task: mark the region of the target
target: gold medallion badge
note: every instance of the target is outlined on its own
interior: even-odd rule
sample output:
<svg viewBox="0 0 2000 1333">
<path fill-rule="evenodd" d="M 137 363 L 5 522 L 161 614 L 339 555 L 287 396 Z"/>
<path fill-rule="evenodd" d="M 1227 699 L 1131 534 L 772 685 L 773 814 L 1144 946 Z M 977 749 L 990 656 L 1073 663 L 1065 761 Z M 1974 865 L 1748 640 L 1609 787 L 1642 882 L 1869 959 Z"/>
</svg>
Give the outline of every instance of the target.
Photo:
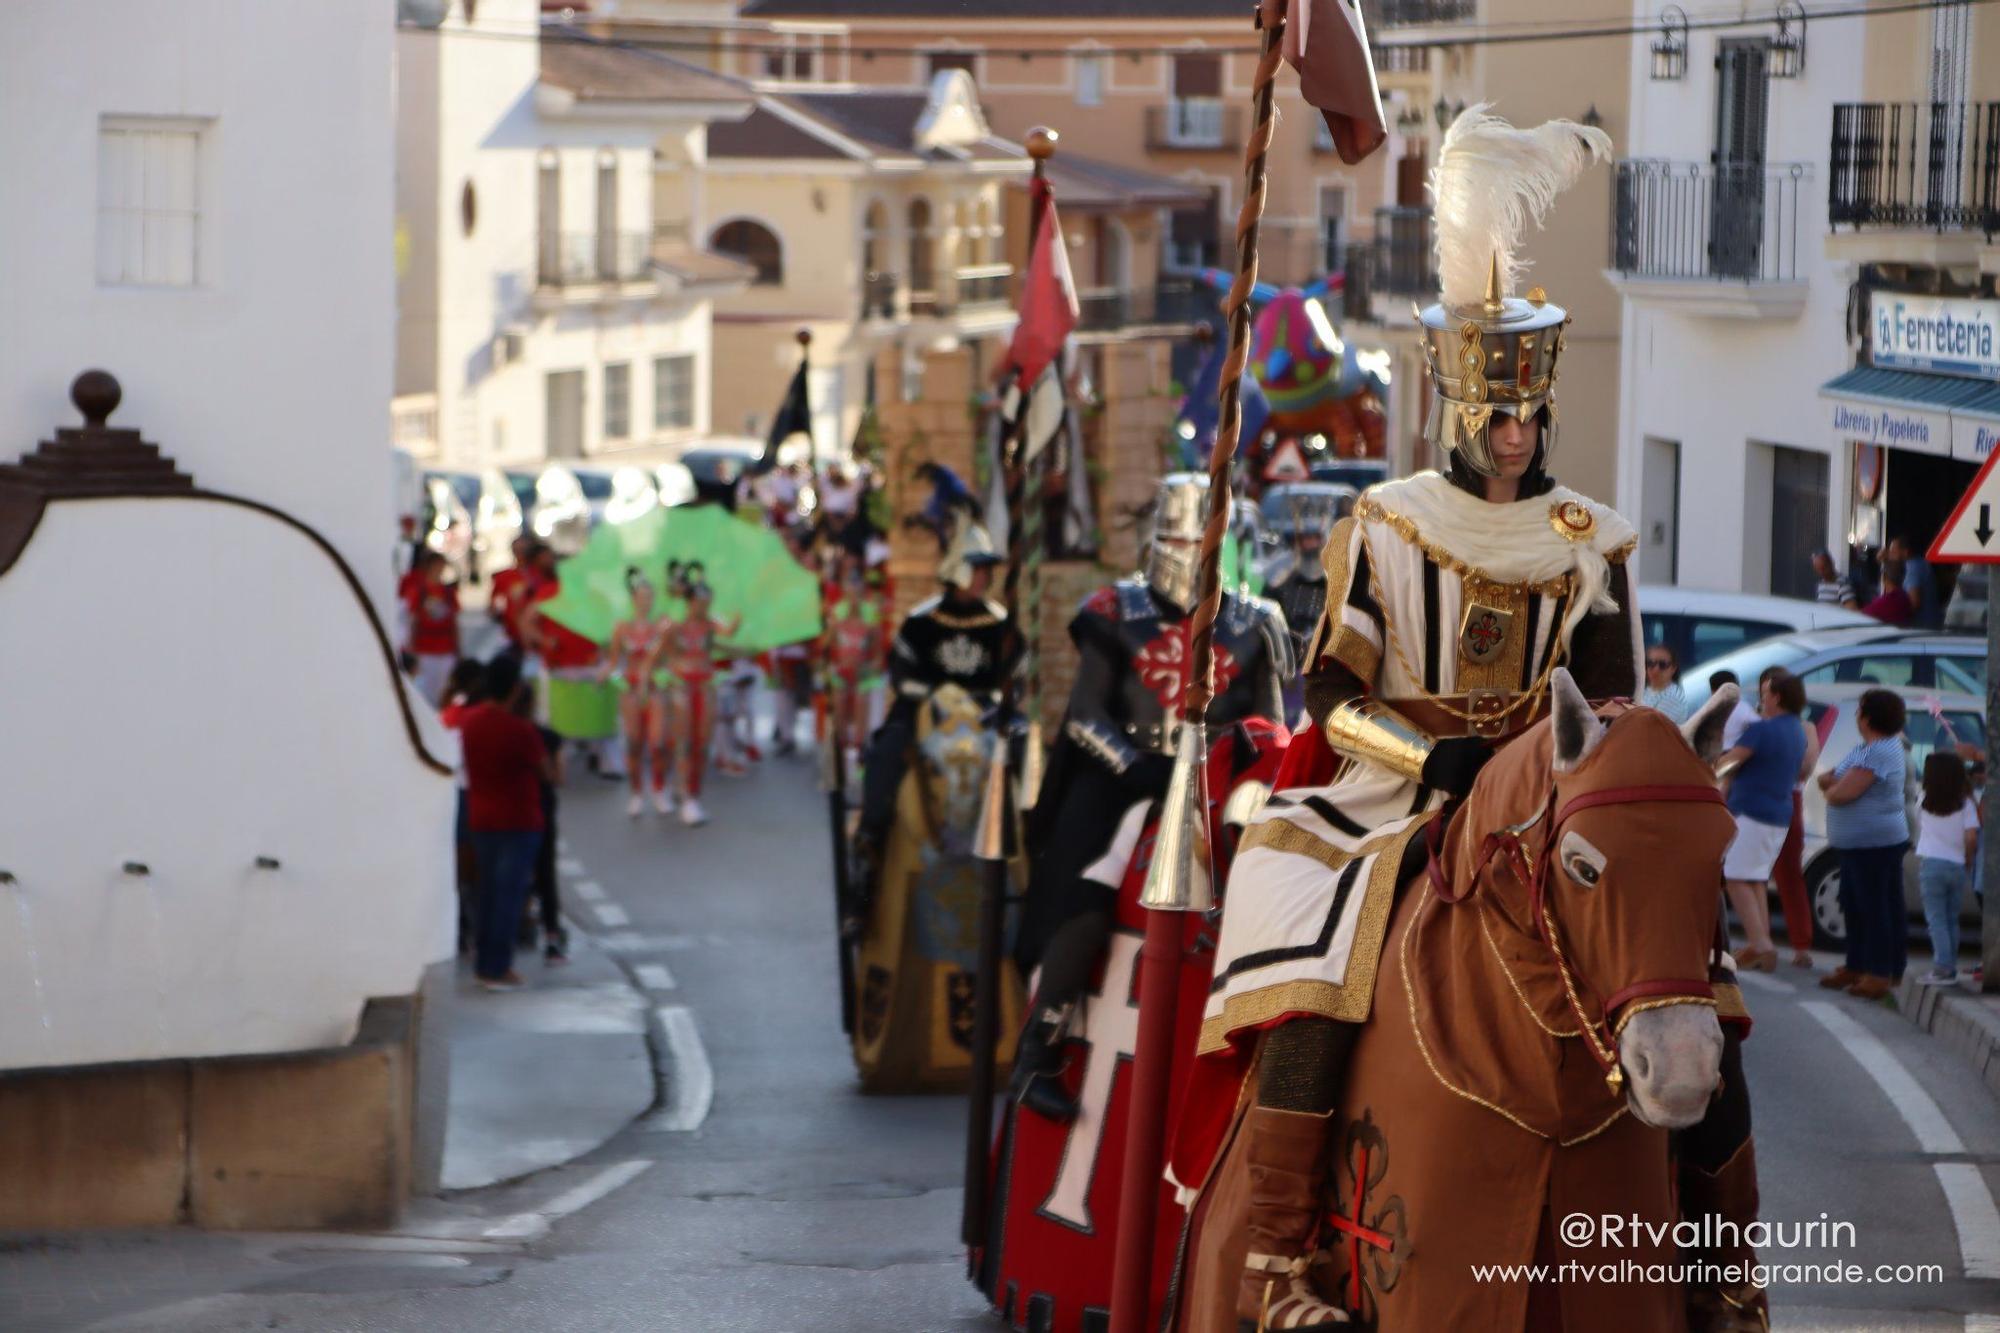
<svg viewBox="0 0 2000 1333">
<path fill-rule="evenodd" d="M 1593 536 L 1596 528 L 1596 519 L 1589 507 L 1581 502 L 1572 500 L 1557 503 L 1550 508 L 1550 522 L 1555 532 L 1566 540 L 1574 542 L 1586 540 Z"/>
</svg>

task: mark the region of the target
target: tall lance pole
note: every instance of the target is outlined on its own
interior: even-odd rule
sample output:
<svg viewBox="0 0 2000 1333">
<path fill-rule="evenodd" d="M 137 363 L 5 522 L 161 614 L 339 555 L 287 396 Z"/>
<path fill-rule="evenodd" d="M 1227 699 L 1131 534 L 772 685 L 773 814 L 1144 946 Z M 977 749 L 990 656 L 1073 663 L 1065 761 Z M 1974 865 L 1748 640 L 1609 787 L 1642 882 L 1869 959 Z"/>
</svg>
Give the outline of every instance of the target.
<svg viewBox="0 0 2000 1333">
<path fill-rule="evenodd" d="M 818 738 L 821 755 L 821 780 L 828 799 L 834 869 L 837 964 L 841 995 L 840 1012 L 843 1033 L 853 1034 L 857 1001 L 853 942 L 850 936 L 850 921 L 856 916 L 858 903 L 867 896 L 869 886 L 853 884 L 848 833 L 848 776 L 844 739 L 840 733 L 838 719 L 828 718 L 824 734 Z M 822 659 L 822 675 L 816 686 L 824 702 L 814 713 L 821 716 L 832 703 L 830 660 Z M 801 363 L 808 366 L 812 334 L 809 327 L 800 327 L 793 336 L 801 349 Z M 825 606 L 823 614 L 833 610 Z"/>
<path fill-rule="evenodd" d="M 1019 672 L 1013 669 L 1003 675 L 997 735 L 983 799 L 974 853 L 985 862 L 979 922 L 979 946 L 970 1052 L 972 1059 L 961 1239 L 975 1249 L 986 1245 L 988 1221 L 988 1164 L 991 1147 L 995 1060 L 998 1047 L 1003 936 L 1015 807 L 1010 795 L 1014 777 L 1012 742 Z M 1001 599 L 1013 633 L 1022 632 L 1015 616 L 1026 536 L 1022 519 L 1025 478 L 1025 400 L 1001 442 L 1001 457 L 994 462 L 1003 469 L 1008 547 Z M 1029 229 L 1030 260 L 1039 232 L 1045 195 L 1046 163 L 1055 151 L 1058 134 L 1039 126 L 1026 137 L 1033 164 Z M 1024 398 L 1029 386 L 1018 385 Z"/>
<path fill-rule="evenodd" d="M 1253 127 L 1246 147 L 1245 190 L 1236 229 L 1237 273 L 1223 304 L 1229 327 L 1229 349 L 1220 376 L 1218 431 L 1211 453 L 1205 526 L 1199 551 L 1198 599 L 1189 621 L 1188 669 L 1173 779 L 1165 799 L 1142 903 L 1149 908 L 1140 966 L 1140 1002 L 1114 1264 L 1110 1333 L 1150 1333 L 1156 1324 L 1151 1302 L 1158 1198 L 1161 1183 L 1183 930 L 1181 913 L 1208 906 L 1208 809 L 1203 789 L 1206 715 L 1213 696 L 1213 634 L 1221 606 L 1221 555 L 1231 516 L 1231 472 L 1242 424 L 1240 384 L 1249 356 L 1252 291 L 1257 283 L 1259 226 L 1266 202 L 1266 162 L 1275 127 L 1274 98 L 1286 13 L 1286 0 L 1276 0 L 1261 9 L 1262 47 L 1253 82 Z"/>
<path fill-rule="evenodd" d="M 1993 820 L 1991 803 L 1982 822 L 1978 851 L 1985 890 L 1983 896 L 1981 946 L 1982 968 L 1981 991 L 1990 994 L 2000 991 L 2000 889 L 2000 839 L 1988 825 Z M 1986 613 L 1988 652 L 1986 683 L 1986 752 L 1988 767 L 1988 803 L 1993 800 L 1992 776 L 2000 762 L 2000 613 L 1996 613 L 1994 592 L 2000 565 L 1988 565 Z"/>
</svg>

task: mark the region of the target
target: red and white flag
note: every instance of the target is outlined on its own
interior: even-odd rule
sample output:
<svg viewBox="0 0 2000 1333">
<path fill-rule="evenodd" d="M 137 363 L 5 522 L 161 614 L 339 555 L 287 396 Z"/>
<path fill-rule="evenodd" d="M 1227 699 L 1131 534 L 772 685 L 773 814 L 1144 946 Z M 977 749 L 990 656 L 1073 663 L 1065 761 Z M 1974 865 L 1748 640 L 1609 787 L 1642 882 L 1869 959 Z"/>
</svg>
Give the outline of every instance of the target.
<svg viewBox="0 0 2000 1333">
<path fill-rule="evenodd" d="M 1298 71 L 1303 99 L 1321 112 L 1341 160 L 1351 165 L 1362 160 L 1385 140 L 1387 129 L 1359 5 L 1355 0 L 1260 0 L 1262 20 L 1266 26 L 1283 18 L 1288 20 L 1283 43 L 1283 57 Z"/>
<path fill-rule="evenodd" d="M 1063 345 L 1080 320 L 1080 310 L 1051 188 L 1045 180 L 1034 180 L 1032 189 L 1041 206 L 1040 222 L 1034 241 L 1018 311 L 1019 319 L 1007 357 L 1021 387 L 1033 385 L 1045 367 L 1060 356 Z"/>
</svg>

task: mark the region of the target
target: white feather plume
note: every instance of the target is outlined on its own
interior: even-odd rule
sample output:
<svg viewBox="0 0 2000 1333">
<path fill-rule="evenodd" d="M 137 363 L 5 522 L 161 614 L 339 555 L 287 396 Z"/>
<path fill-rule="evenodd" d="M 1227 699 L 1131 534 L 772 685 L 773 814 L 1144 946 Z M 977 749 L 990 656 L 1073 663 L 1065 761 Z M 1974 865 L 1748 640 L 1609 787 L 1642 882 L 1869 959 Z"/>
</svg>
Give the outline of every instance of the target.
<svg viewBox="0 0 2000 1333">
<path fill-rule="evenodd" d="M 1470 106 L 1454 120 L 1445 137 L 1429 182 L 1434 212 L 1436 254 L 1442 299 L 1447 306 L 1476 305 L 1485 298 L 1490 260 L 1498 254 L 1504 293 L 1516 294 L 1517 280 L 1528 265 L 1516 252 L 1529 218 L 1539 226 L 1553 200 L 1595 162 L 1610 160 L 1613 145 L 1605 131 L 1566 120 L 1553 120 L 1533 129 L 1519 129 L 1487 112 L 1489 103 Z"/>
</svg>

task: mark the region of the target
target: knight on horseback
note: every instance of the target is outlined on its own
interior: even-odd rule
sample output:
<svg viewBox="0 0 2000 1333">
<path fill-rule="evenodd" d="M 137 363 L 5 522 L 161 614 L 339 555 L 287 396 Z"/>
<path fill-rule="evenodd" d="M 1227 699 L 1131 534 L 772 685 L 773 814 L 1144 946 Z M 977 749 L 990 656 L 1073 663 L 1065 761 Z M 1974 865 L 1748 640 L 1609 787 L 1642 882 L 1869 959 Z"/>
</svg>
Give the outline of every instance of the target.
<svg viewBox="0 0 2000 1333">
<path fill-rule="evenodd" d="M 1372 487 L 1325 542 L 1326 605 L 1302 662 L 1309 724 L 1294 741 L 1274 795 L 1244 833 L 1231 874 L 1200 1051 L 1230 1068 L 1244 1094 L 1227 1142 L 1249 1184 L 1233 1272 L 1213 1271 L 1208 1302 L 1197 1293 L 1182 1304 L 1179 1327 L 1192 1333 L 1273 1328 L 1325 1330 L 1348 1323 L 1354 1302 L 1333 1291 L 1319 1270 L 1332 1145 L 1354 1045 L 1374 1011 L 1376 983 L 1398 898 L 1498 747 L 1548 716 L 1557 687 L 1596 702 L 1637 696 L 1641 630 L 1633 600 L 1635 529 L 1612 509 L 1556 483 L 1549 470 L 1559 433 L 1554 388 L 1570 315 L 1536 287 L 1512 296 L 1521 226 L 1611 148 L 1603 131 L 1562 121 L 1519 131 L 1475 106 L 1453 122 L 1431 177 L 1442 300 L 1421 312 L 1422 339 L 1434 389 L 1424 433 L 1446 467 Z M 1748 1102 L 1735 1035 L 1727 1037 L 1719 1086 L 1702 1119 L 1673 1136 L 1682 1212 L 1752 1222 L 1757 1198 Z M 1696 1330 L 1764 1329 L 1764 1293 L 1746 1281 L 1687 1293 L 1688 1319 Z M 1724 1026 L 1741 1004 L 1732 987 L 1713 988 Z M 1756 1258 L 1742 1248 L 1700 1257 L 1724 1263 Z"/>
</svg>

